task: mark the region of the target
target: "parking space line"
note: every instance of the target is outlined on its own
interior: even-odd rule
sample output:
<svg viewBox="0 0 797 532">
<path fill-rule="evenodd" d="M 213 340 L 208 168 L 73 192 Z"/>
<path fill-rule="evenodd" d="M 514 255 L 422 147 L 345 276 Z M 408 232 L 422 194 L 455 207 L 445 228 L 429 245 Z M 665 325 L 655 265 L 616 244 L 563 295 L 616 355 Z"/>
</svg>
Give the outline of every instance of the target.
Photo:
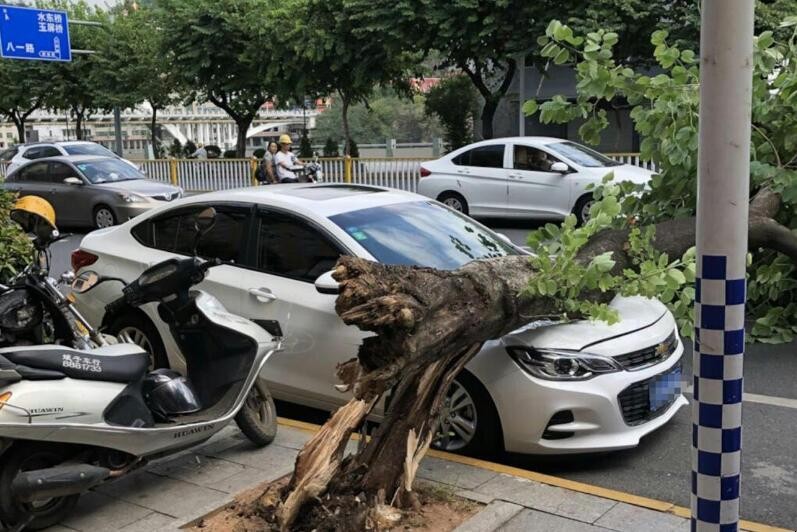
<svg viewBox="0 0 797 532">
<path fill-rule="evenodd" d="M 691 515 L 690 509 L 668 502 L 611 489 L 562 478 L 474 458 L 431 449 L 426 454 L 430 456 L 487 470 L 535 481 L 544 484 L 591 495 L 657 511 L 664 512 L 688 519 Z M 787 529 L 750 521 L 740 520 L 740 526 L 741 530 L 752 532 L 792 532 Z M 278 417 L 278 424 L 310 432 L 316 432 L 320 429 L 319 425 L 286 418 Z M 351 439 L 358 439 L 359 435 L 354 433 Z"/>
<path fill-rule="evenodd" d="M 788 398 L 750 393 L 743 393 L 743 402 L 747 402 L 788 408 L 793 409 L 797 409 L 797 399 Z M 682 389 L 684 394 L 692 395 L 693 391 L 693 385 L 684 381 L 682 384 Z"/>
</svg>

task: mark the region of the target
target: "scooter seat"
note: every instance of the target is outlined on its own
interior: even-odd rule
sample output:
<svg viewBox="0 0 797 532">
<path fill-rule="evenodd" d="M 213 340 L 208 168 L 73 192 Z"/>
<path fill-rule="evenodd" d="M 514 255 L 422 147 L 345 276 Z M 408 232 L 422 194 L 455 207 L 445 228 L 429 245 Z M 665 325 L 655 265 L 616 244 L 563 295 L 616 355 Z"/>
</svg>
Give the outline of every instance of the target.
<svg viewBox="0 0 797 532">
<path fill-rule="evenodd" d="M 56 371 L 75 379 L 127 383 L 139 380 L 145 375 L 149 362 L 149 354 L 132 344 L 119 344 L 101 347 L 87 352 L 60 346 L 35 346 L 0 349 L 0 354 L 12 363 L 38 369 Z"/>
</svg>

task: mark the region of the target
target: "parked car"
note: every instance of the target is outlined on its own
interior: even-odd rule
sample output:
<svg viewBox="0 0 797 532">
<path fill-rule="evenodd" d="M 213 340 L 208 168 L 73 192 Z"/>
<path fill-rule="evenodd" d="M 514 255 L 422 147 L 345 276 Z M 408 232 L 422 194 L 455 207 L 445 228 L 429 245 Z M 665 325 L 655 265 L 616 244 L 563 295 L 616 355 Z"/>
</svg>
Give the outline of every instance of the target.
<svg viewBox="0 0 797 532">
<path fill-rule="evenodd" d="M 2 187 L 24 195 L 29 194 L 43 197 L 53 205 L 60 225 L 88 225 L 98 228 L 108 227 L 128 220 L 152 208 L 181 197 L 183 191 L 178 187 L 148 179 L 139 171 L 116 158 L 79 155 L 53 157 L 29 162 L 17 168 L 7 175 Z"/>
<path fill-rule="evenodd" d="M 128 160 L 120 157 L 112 151 L 98 143 L 87 141 L 55 141 L 51 142 L 39 142 L 22 144 L 9 149 L 14 150 L 9 159 L 10 163 L 6 172 L 9 173 L 19 166 L 33 160 L 49 157 L 79 155 L 87 155 L 116 158 L 139 170 L 139 166 Z"/>
<path fill-rule="evenodd" d="M 573 212 L 581 224 L 587 219 L 592 202 L 592 193 L 586 189 L 589 184 L 600 184 L 604 176 L 613 171 L 615 180 L 646 184 L 654 173 L 643 168 L 618 162 L 596 151 L 572 141 L 545 137 L 516 137 L 487 140 L 463 147 L 439 159 L 422 163 L 420 171 L 419 193 L 444 203 L 452 208 L 475 217 L 488 217 L 561 219 Z"/>
<path fill-rule="evenodd" d="M 285 335 L 285 350 L 269 361 L 264 375 L 276 398 L 324 409 L 335 409 L 350 398 L 334 389 L 336 364 L 354 357 L 365 333 L 344 324 L 334 311 L 336 285 L 329 273 L 342 253 L 390 264 L 410 264 L 453 270 L 475 259 L 525 253 L 500 235 L 452 209 L 416 194 L 375 187 L 319 185 L 281 185 L 217 192 L 186 198 L 119 226 L 88 234 L 71 258 L 75 272 L 92 271 L 134 280 L 148 265 L 172 256 L 190 254 L 196 227 L 187 222 L 188 206 L 199 204 L 216 208 L 218 225 L 201 241 L 199 255 L 228 262 L 213 269 L 201 288 L 216 296 L 230 311 L 268 326 L 270 320 L 278 320 Z M 536 323 L 486 344 L 449 388 L 447 411 L 434 445 L 445 450 L 476 453 L 503 450 L 522 453 L 564 453 L 598 451 L 635 447 L 642 437 L 665 424 L 686 401 L 679 391 L 682 346 L 671 314 L 660 302 L 639 297 L 618 297 L 611 303 L 623 319 L 612 326 L 601 322 Z M 79 309 L 93 324 L 109 323 L 109 331 L 135 341 L 153 355 L 153 364 L 184 370 L 184 360 L 154 308 L 126 315 L 104 316 L 104 306 L 120 294 L 109 282 L 84 295 L 74 296 Z"/>
</svg>

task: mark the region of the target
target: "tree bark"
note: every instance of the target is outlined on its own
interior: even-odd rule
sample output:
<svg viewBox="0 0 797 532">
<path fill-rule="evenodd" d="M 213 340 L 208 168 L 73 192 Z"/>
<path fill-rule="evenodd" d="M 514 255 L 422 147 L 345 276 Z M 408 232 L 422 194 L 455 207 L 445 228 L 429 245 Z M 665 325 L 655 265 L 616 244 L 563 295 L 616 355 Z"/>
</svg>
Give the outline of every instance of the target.
<svg viewBox="0 0 797 532">
<path fill-rule="evenodd" d="M 515 60 L 510 58 L 505 62 L 507 63 L 505 75 L 499 87 L 495 92 L 491 91 L 484 79 L 483 74 L 484 70 L 479 62 L 470 62 L 465 64 L 461 64 L 460 67 L 471 80 L 484 101 L 481 115 L 482 127 L 482 140 L 492 139 L 494 135 L 494 118 L 498 105 L 507 92 L 514 77 L 517 68 L 517 64 Z"/>
<path fill-rule="evenodd" d="M 247 133 L 253 119 L 250 117 L 243 117 L 236 121 L 237 130 L 236 149 L 236 158 L 246 158 L 246 145 Z"/>
<path fill-rule="evenodd" d="M 20 143 L 25 143 L 27 139 L 26 140 L 25 123 L 25 119 L 14 114 L 11 117 L 17 129 L 18 138 Z"/>
<path fill-rule="evenodd" d="M 84 134 L 82 125 L 84 118 L 84 110 L 80 109 L 74 106 L 72 110 L 75 117 L 76 137 L 77 140 L 84 140 Z M 116 148 L 119 149 L 119 147 Z"/>
<path fill-rule="evenodd" d="M 319 525 L 324 516 L 349 512 L 341 530 L 365 529 L 373 524 L 374 514 L 383 504 L 406 506 L 415 504 L 412 488 L 416 467 L 432 440 L 436 417 L 448 386 L 486 340 L 497 339 L 539 317 L 559 314 L 554 298 L 518 296 L 537 274 L 526 256 L 510 256 L 472 262 L 454 271 L 441 271 L 429 268 L 385 265 L 346 255 L 339 260 L 334 276 L 341 286 L 335 309 L 345 323 L 376 334 L 364 339 L 356 358 L 337 366 L 342 390 L 352 390 L 354 398 L 331 418 L 299 455 L 292 481 L 282 498 L 277 515 L 283 531 L 300 522 L 311 528 Z M 780 197 L 765 188 L 754 197 L 750 206 L 750 248 L 769 247 L 785 253 L 797 263 L 797 236 L 773 220 L 780 207 Z M 596 256 L 610 250 L 615 261 L 614 274 L 634 266 L 627 252 L 628 230 L 606 230 L 594 236 L 578 253 L 576 260 L 586 264 Z M 682 256 L 695 242 L 695 217 L 664 221 L 655 226 L 653 246 L 673 258 Z M 370 440 L 353 457 L 341 458 L 346 441 L 380 397 L 392 390 L 392 402 L 384 420 Z M 581 296 L 597 302 L 610 302 L 615 293 L 595 291 Z M 319 530 L 338 530 L 332 524 Z"/>
</svg>

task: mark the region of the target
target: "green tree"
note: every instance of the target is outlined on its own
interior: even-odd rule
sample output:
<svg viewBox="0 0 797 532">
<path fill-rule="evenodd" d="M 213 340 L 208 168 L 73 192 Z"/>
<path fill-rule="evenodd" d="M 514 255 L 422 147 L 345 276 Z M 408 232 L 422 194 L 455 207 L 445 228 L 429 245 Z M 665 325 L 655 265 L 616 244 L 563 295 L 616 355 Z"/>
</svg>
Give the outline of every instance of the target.
<svg viewBox="0 0 797 532">
<path fill-rule="evenodd" d="M 16 200 L 16 195 L 4 190 L 0 189 L 0 240 L 3 244 L 0 248 L 0 282 L 5 282 L 19 272 L 31 259 L 32 248 L 29 240 L 17 224 L 10 219 L 10 212 Z"/>
<path fill-rule="evenodd" d="M 67 110 L 73 118 L 77 139 L 83 139 L 85 135 L 83 123 L 94 113 L 100 110 L 109 110 L 118 100 L 120 93 L 116 93 L 113 85 L 108 83 L 108 78 L 111 74 L 107 69 L 102 52 L 108 48 L 109 36 L 107 29 L 110 22 L 108 13 L 99 8 L 90 6 L 82 0 L 76 3 L 54 2 L 51 6 L 67 10 L 71 18 L 99 23 L 103 26 L 70 26 L 70 41 L 73 49 L 88 50 L 95 53 L 74 56 L 71 62 L 49 64 L 52 88 L 46 99 L 46 106 L 55 109 Z"/>
<path fill-rule="evenodd" d="M 27 61 L 4 59 L 0 59 L 0 113 L 4 117 L 16 125 L 18 141 L 24 143 L 26 139 L 25 122 L 32 113 L 43 106 L 46 98 L 50 92 L 51 80 L 49 65 L 34 61 Z"/>
<path fill-rule="evenodd" d="M 605 108 L 618 98 L 626 99 L 633 107 L 631 117 L 640 136 L 642 158 L 656 162 L 660 174 L 653 179 L 651 189 L 640 196 L 626 189 L 617 220 L 635 220 L 643 224 L 655 223 L 668 218 L 680 219 L 694 214 L 696 206 L 699 82 L 699 65 L 696 52 L 673 45 L 666 30 L 655 31 L 650 39 L 660 73 L 653 75 L 637 72 L 615 58 L 614 50 L 619 38 L 616 33 L 599 30 L 581 37 L 557 21 L 552 21 L 540 42 L 545 57 L 561 56 L 573 61 L 577 76 L 577 98 L 574 102 L 558 96 L 540 105 L 533 101 L 525 103 L 526 114 L 539 113 L 541 122 L 568 122 L 578 117 L 585 120 L 578 132 L 586 142 L 596 143 L 600 133 L 608 124 Z M 797 238 L 793 231 L 797 226 L 797 142 L 794 135 L 797 123 L 797 17 L 789 17 L 779 28 L 780 33 L 789 32 L 785 39 L 776 39 L 773 31 L 760 32 L 755 42 L 752 115 L 751 195 L 772 192 L 781 206 L 767 223 L 767 245 L 752 249 L 747 312 L 754 321 L 751 337 L 764 341 L 791 341 L 797 333 Z M 691 331 L 691 298 L 694 292 L 684 290 L 679 292 L 662 290 L 656 295 L 670 304 L 685 331 Z"/>
<path fill-rule="evenodd" d="M 452 151 L 473 141 L 473 125 L 477 104 L 477 97 L 471 82 L 465 76 L 452 76 L 444 79 L 429 91 L 425 104 L 425 110 L 427 114 L 437 116 L 442 124 L 445 132 L 446 149 Z"/>
<path fill-rule="evenodd" d="M 100 59 L 107 74 L 107 79 L 121 107 L 133 106 L 141 102 L 147 102 L 152 111 L 150 122 L 151 142 L 156 159 L 164 153 L 158 137 L 157 112 L 168 106 L 178 102 L 181 91 L 180 80 L 171 62 L 172 53 L 162 53 L 165 26 L 158 25 L 154 10 L 150 8 L 139 9 L 119 9 L 109 25 L 110 37 Z"/>
<path fill-rule="evenodd" d="M 410 97 L 402 96 L 391 90 L 382 90 L 375 93 L 368 102 L 355 104 L 349 110 L 348 119 L 351 136 L 367 143 L 379 144 L 392 137 L 399 142 L 428 142 L 442 134 L 441 128 L 437 120 L 424 114 L 425 94 L 415 94 Z M 342 115 L 333 109 L 321 113 L 316 119 L 316 127 L 312 132 L 314 138 L 323 139 L 329 137 L 340 138 L 342 134 Z"/>
<path fill-rule="evenodd" d="M 299 157 L 305 159 L 313 157 L 313 152 L 311 143 L 309 138 L 307 129 L 303 129 L 302 134 L 300 141 L 299 152 Z"/>
<path fill-rule="evenodd" d="M 188 91 L 190 99 L 202 102 L 209 101 L 225 111 L 237 126 L 236 152 L 238 157 L 245 157 L 247 131 L 263 104 L 282 90 L 295 84 L 299 72 L 290 69 L 294 61 L 269 60 L 269 52 L 275 44 L 274 35 L 282 35 L 279 24 L 285 24 L 296 18 L 294 13 L 285 12 L 282 19 L 275 15 L 276 3 L 253 0 L 161 0 L 157 3 L 159 24 L 168 29 L 163 36 L 162 54 L 173 54 L 173 68 Z"/>
<path fill-rule="evenodd" d="M 417 57 L 410 55 L 394 40 L 385 39 L 370 29 L 360 25 L 359 17 L 362 7 L 360 0 L 295 0 L 295 4 L 286 7 L 287 13 L 280 11 L 273 13 L 284 22 L 294 21 L 293 27 L 285 32 L 284 43 L 289 43 L 294 55 L 293 59 L 306 77 L 305 92 L 325 95 L 334 93 L 340 106 L 343 136 L 345 140 L 344 154 L 350 154 L 351 132 L 348 113 L 353 105 L 367 101 L 376 86 L 392 85 L 407 88 L 407 72 Z"/>
<path fill-rule="evenodd" d="M 338 145 L 332 138 L 328 137 L 323 148 L 323 157 L 339 157 L 339 152 Z"/>
</svg>

